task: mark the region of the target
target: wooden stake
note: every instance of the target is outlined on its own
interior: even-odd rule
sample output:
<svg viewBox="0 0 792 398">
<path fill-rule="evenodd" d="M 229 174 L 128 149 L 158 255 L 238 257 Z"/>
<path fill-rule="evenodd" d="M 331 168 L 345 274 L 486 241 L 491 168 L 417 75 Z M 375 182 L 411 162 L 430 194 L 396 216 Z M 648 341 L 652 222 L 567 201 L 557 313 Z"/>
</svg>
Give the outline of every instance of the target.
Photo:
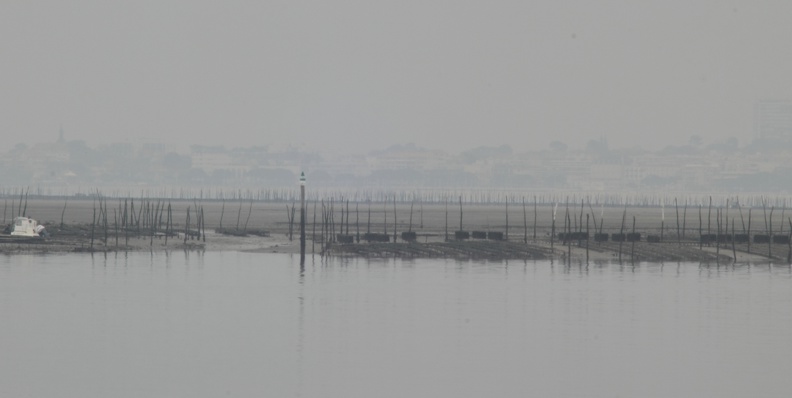
<svg viewBox="0 0 792 398">
<path fill-rule="evenodd" d="M 221 215 L 219 223 L 219 227 L 221 231 L 223 229 L 222 224 L 224 213 L 225 201 L 224 197 L 222 200 Z"/>
<path fill-rule="evenodd" d="M 506 211 L 506 215 L 505 219 L 506 223 L 505 228 L 505 235 L 504 239 L 508 241 L 509 228 L 508 211 L 509 198 L 507 195 L 505 200 L 506 206 L 505 205 Z"/>
<path fill-rule="evenodd" d="M 564 242 L 567 246 L 567 260 L 571 265 L 572 261 L 572 242 L 569 238 L 571 234 L 572 230 L 572 221 L 569 217 L 569 205 L 567 204 L 566 214 L 564 228 L 565 232 L 564 237 Z"/>
<path fill-rule="evenodd" d="M 595 234 L 598 229 L 597 226 L 597 221 L 595 213 L 594 215 L 593 207 L 592 207 L 590 199 L 588 201 L 588 206 L 590 210 L 590 213 L 586 213 L 591 215 L 592 221 L 594 225 L 595 232 Z"/>
<path fill-rule="evenodd" d="M 142 212 L 144 207 L 143 205 L 140 205 L 138 211 L 138 213 L 136 217 L 136 226 L 137 234 L 140 235 L 141 221 Z"/>
<path fill-rule="evenodd" d="M 172 223 L 171 212 L 171 204 L 169 201 L 167 209 L 166 222 L 165 244 L 166 248 L 167 246 L 168 240 L 170 233 L 171 235 L 172 230 L 171 221 Z"/>
<path fill-rule="evenodd" d="M 393 200 L 394 221 L 393 234 L 393 242 L 397 244 L 397 227 L 398 221 L 396 211 L 396 196 L 394 193 Z"/>
<path fill-rule="evenodd" d="M 626 214 L 627 206 L 625 203 L 620 231 L 621 238 L 619 244 L 619 261 L 621 264 L 622 258 L 622 251 L 623 243 L 625 239 L 624 230 L 626 218 Z"/>
<path fill-rule="evenodd" d="M 91 251 L 93 251 L 94 237 L 94 233 L 96 221 L 96 208 L 94 204 L 92 221 L 91 228 L 91 236 L 90 245 Z"/>
<path fill-rule="evenodd" d="M 636 218 L 637 217 L 633 216 L 633 220 L 632 233 L 633 236 L 631 248 L 631 262 L 633 262 L 634 264 L 635 258 L 634 254 L 635 240 L 636 242 L 635 236 L 635 232 Z"/>
<path fill-rule="evenodd" d="M 736 257 L 735 236 L 735 230 L 734 221 L 734 217 L 732 220 L 732 248 L 734 261 L 736 262 L 737 258 Z"/>
<path fill-rule="evenodd" d="M 679 215 L 677 198 L 675 197 L 674 199 L 676 215 L 676 219 L 677 235 L 678 245 L 681 246 L 681 239 L 680 228 Z"/>
<path fill-rule="evenodd" d="M 103 211 L 103 217 L 104 237 L 104 243 L 105 247 L 107 247 L 108 239 L 108 228 L 109 230 L 107 213 L 108 213 L 107 209 L 106 198 L 105 201 Z"/>
<path fill-rule="evenodd" d="M 289 239 L 291 242 L 292 238 L 292 228 L 293 222 L 292 217 L 292 213 L 291 209 L 287 203 L 286 206 L 287 213 L 288 229 L 288 233 Z"/>
<path fill-rule="evenodd" d="M 316 230 L 316 217 L 317 203 L 314 199 L 313 215 L 312 228 L 312 253 L 315 253 Z"/>
<path fill-rule="evenodd" d="M 241 195 L 240 194 L 239 200 L 238 215 L 235 229 L 238 231 L 240 230 L 239 226 L 240 226 L 241 215 L 241 211 L 242 205 Z M 295 203 L 292 203 L 292 207 L 294 204 Z M 288 204 L 287 207 L 288 209 Z M 291 224 L 291 219 L 290 222 Z M 291 225 L 290 228 L 291 230 Z M 291 241 L 291 236 L 290 239 Z"/>
<path fill-rule="evenodd" d="M 127 224 L 127 215 L 128 217 L 127 208 L 127 203 L 125 199 L 124 210 L 124 217 L 123 225 L 125 236 L 125 248 L 128 248 L 129 228 Z"/>
<path fill-rule="evenodd" d="M 290 222 L 289 231 L 289 238 L 291 242 L 293 235 L 293 226 L 295 219 L 296 210 L 296 206 L 294 202 L 293 201 L 291 208 Z"/>
<path fill-rule="evenodd" d="M 410 210 L 409 221 L 408 232 L 411 232 L 413 215 L 414 199 L 411 203 Z"/>
<path fill-rule="evenodd" d="M 748 253 L 751 253 L 751 238 L 750 234 L 751 228 L 751 216 L 752 208 L 749 208 L 748 221 L 747 236 L 748 234 Z"/>
<path fill-rule="evenodd" d="M 245 225 L 244 223 L 243 233 L 246 233 L 247 227 L 252 213 L 253 199 L 250 200 L 249 211 L 246 220 Z"/>
<path fill-rule="evenodd" d="M 525 203 L 525 199 L 523 195 L 522 200 L 523 209 L 524 219 L 524 243 L 527 244 L 527 217 Z"/>
<path fill-rule="evenodd" d="M 682 239 L 686 238 L 685 237 L 686 231 L 686 218 L 687 204 L 687 200 L 686 198 L 683 214 L 683 218 L 682 235 Z"/>
<path fill-rule="evenodd" d="M 719 260 L 720 241 L 721 239 L 721 211 L 720 209 L 716 209 L 716 222 L 717 226 L 716 245 L 716 255 Z"/>
<path fill-rule="evenodd" d="M 462 201 L 462 197 L 460 194 L 459 198 L 460 214 L 460 222 L 459 231 L 463 231 L 463 220 Z"/>
<path fill-rule="evenodd" d="M 64 206 L 62 210 L 60 226 L 61 229 L 65 228 L 64 227 L 64 218 L 66 207 L 68 202 L 68 198 L 66 198 L 64 202 Z M 4 222 L 5 220 L 5 208 L 4 210 Z"/>
<path fill-rule="evenodd" d="M 533 238 L 534 242 L 536 241 L 537 223 L 538 214 L 537 209 L 537 198 L 535 194 L 534 199 L 534 214 L 533 233 Z"/>
<path fill-rule="evenodd" d="M 709 236 L 710 233 L 711 235 L 711 218 L 712 202 L 712 198 L 710 195 L 709 199 L 708 216 L 707 231 Z"/>
<path fill-rule="evenodd" d="M 568 213 L 568 205 L 565 210 L 565 215 L 564 213 L 563 219 L 564 223 L 562 227 L 562 233 L 563 239 L 559 240 L 562 245 L 562 246 L 566 245 L 568 239 L 567 232 L 567 225 L 569 220 Z"/>
<path fill-rule="evenodd" d="M 700 251 L 703 247 L 703 237 L 701 237 L 702 233 L 702 222 L 701 205 L 699 205 L 699 223 L 700 247 Z"/>
<path fill-rule="evenodd" d="M 587 213 L 586 216 L 586 261 L 588 265 L 589 259 L 589 215 L 591 215 Z"/>
<path fill-rule="evenodd" d="M 24 208 L 22 212 L 22 216 L 25 217 L 26 217 L 26 211 L 28 203 L 29 187 L 28 187 L 25 193 L 24 198 Z M 20 204 L 21 206 L 21 202 L 20 200 Z"/>
<path fill-rule="evenodd" d="M 448 199 L 446 196 L 445 205 L 445 239 L 446 243 L 449 239 L 448 234 Z"/>
<path fill-rule="evenodd" d="M 184 239 L 184 244 L 186 244 L 188 239 L 189 234 L 190 222 L 190 208 L 188 205 L 186 216 L 185 228 Z"/>
<path fill-rule="evenodd" d="M 424 228 L 423 217 L 423 204 L 422 206 L 423 201 L 422 199 L 418 199 L 420 200 L 419 205 L 420 203 L 420 210 L 419 208 L 420 216 L 420 228 L 422 229 Z"/>
<path fill-rule="evenodd" d="M 118 221 L 117 212 L 115 208 L 114 211 L 114 223 L 115 237 L 115 241 L 116 251 L 118 248 Z"/>
<path fill-rule="evenodd" d="M 774 205 L 771 209 L 768 227 L 769 228 L 769 232 L 768 253 L 768 258 L 772 258 L 772 251 L 773 237 L 772 220 L 772 216 L 774 208 Z"/>
<path fill-rule="evenodd" d="M 555 203 L 553 208 L 551 208 L 552 214 L 551 235 L 551 241 L 550 239 L 551 247 L 551 253 L 554 249 L 555 228 L 556 217 L 557 205 L 557 203 Z"/>
<path fill-rule="evenodd" d="M 769 230 L 768 220 L 767 217 L 766 204 L 764 198 L 762 198 L 763 213 L 764 217 L 765 228 L 765 232 L 768 232 Z"/>
<path fill-rule="evenodd" d="M 335 217 L 335 212 L 334 205 L 335 203 L 334 198 L 331 197 L 330 204 L 329 219 L 330 233 L 329 238 L 329 242 L 332 243 L 336 242 L 336 232 L 335 227 L 336 225 L 334 215 Z"/>
<path fill-rule="evenodd" d="M 152 211 L 150 215 L 149 227 L 150 241 L 150 247 L 153 247 L 153 238 L 155 234 L 155 227 L 154 219 L 156 212 L 157 211 Z M 200 229 L 199 232 L 200 234 Z"/>
<path fill-rule="evenodd" d="M 326 206 L 324 202 L 324 199 L 321 200 L 322 214 L 322 221 L 321 236 L 320 255 L 324 256 L 325 248 L 325 244 L 326 238 L 325 240 L 326 234 L 325 236 L 326 226 Z"/>
<path fill-rule="evenodd" d="M 204 213 L 204 209 L 202 205 L 200 209 L 201 217 L 200 215 L 201 221 L 201 238 L 204 243 L 206 241 L 205 224 Z"/>
</svg>

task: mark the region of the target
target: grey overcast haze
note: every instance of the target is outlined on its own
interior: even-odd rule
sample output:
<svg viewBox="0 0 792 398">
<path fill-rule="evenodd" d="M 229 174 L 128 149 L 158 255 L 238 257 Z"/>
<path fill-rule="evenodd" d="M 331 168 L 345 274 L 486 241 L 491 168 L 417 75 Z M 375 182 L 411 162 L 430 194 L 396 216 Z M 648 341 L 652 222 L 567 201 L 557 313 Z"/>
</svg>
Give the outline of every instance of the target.
<svg viewBox="0 0 792 398">
<path fill-rule="evenodd" d="M 753 113 L 757 100 L 792 99 L 792 2 L 786 1 L 262 1 L 4 1 L 0 7 L 0 132 L 4 151 L 19 143 L 54 142 L 62 125 L 67 139 L 98 143 L 121 142 L 239 146 L 288 145 L 316 151 L 362 152 L 410 142 L 425 148 L 459 151 L 483 145 L 510 145 L 515 151 L 546 149 L 554 139 L 579 148 L 589 140 L 606 137 L 611 147 L 656 147 L 685 143 L 695 134 L 708 143 L 733 137 L 743 144 L 754 138 Z"/>
</svg>

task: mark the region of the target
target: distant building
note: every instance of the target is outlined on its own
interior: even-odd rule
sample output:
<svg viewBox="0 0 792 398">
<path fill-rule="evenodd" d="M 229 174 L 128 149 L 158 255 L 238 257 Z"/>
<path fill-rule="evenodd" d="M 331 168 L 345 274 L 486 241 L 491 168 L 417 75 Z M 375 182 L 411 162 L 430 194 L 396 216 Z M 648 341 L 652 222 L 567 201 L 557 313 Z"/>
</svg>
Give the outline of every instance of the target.
<svg viewBox="0 0 792 398">
<path fill-rule="evenodd" d="M 792 101 L 786 100 L 764 100 L 757 103 L 755 110 L 755 128 L 758 138 L 765 140 L 776 141 L 792 141 Z"/>
</svg>

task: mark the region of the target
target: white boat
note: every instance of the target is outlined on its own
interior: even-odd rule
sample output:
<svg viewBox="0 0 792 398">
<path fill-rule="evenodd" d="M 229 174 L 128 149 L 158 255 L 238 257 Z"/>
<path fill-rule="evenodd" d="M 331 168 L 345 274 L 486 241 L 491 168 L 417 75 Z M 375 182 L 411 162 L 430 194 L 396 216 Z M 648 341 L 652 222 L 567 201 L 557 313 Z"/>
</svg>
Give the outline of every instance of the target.
<svg viewBox="0 0 792 398">
<path fill-rule="evenodd" d="M 10 236 L 29 237 L 39 237 L 39 233 L 36 232 L 36 229 L 39 223 L 35 220 L 27 217 L 15 217 Z"/>
</svg>

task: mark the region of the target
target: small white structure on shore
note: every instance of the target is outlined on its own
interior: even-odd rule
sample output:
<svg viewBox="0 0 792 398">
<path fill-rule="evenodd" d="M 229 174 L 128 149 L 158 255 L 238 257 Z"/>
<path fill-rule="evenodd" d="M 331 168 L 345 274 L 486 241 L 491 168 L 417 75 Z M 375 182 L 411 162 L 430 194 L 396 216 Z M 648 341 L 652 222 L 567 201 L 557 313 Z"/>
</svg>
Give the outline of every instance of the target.
<svg viewBox="0 0 792 398">
<path fill-rule="evenodd" d="M 35 237 L 39 236 L 36 230 L 38 224 L 36 220 L 26 217 L 16 217 L 14 220 L 13 229 L 11 233 L 12 236 L 20 236 Z"/>
</svg>

